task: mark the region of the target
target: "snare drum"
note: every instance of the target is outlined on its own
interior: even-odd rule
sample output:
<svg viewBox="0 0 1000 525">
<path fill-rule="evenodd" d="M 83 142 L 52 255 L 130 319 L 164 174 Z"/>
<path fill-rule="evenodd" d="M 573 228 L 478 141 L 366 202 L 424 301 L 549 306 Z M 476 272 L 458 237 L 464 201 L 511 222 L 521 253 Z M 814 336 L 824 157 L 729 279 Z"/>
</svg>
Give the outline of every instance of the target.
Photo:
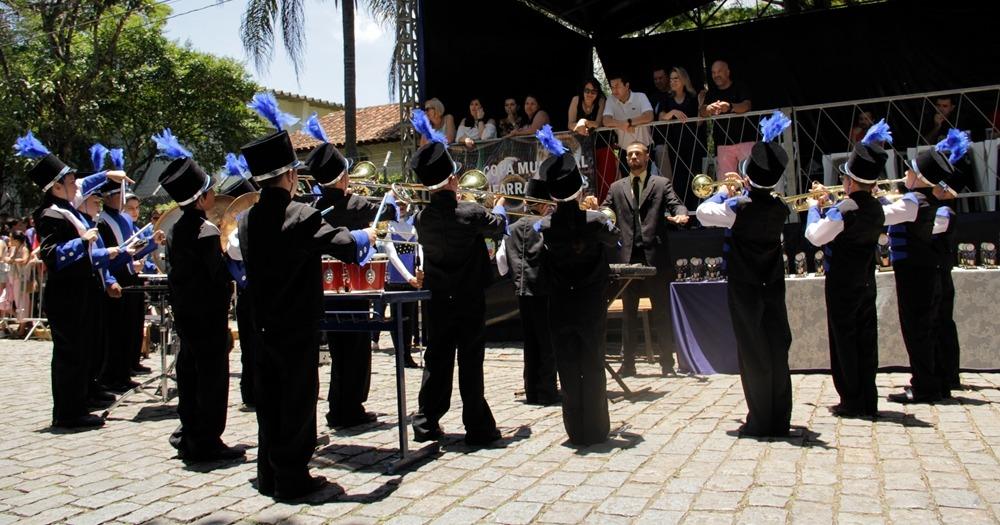
<svg viewBox="0 0 1000 525">
<path fill-rule="evenodd" d="M 347 270 L 349 277 L 350 291 L 357 292 L 383 291 L 385 287 L 388 258 L 385 254 L 375 254 L 368 264 L 362 265 L 352 264 L 347 266 Z"/>
<path fill-rule="evenodd" d="M 322 262 L 322 272 L 323 289 L 325 293 L 346 293 L 350 291 L 350 280 L 347 267 L 347 264 L 335 259 L 330 259 L 324 258 Z"/>
</svg>

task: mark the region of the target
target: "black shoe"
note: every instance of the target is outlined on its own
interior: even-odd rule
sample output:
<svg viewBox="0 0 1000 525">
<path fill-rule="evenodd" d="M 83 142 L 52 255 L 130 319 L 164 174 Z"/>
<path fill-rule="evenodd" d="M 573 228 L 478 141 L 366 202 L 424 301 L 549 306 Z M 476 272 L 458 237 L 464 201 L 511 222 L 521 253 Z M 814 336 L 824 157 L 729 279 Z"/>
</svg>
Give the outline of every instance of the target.
<svg viewBox="0 0 1000 525">
<path fill-rule="evenodd" d="M 661 377 L 670 377 L 676 375 L 675 369 L 674 369 L 673 365 L 661 365 Z"/>
<path fill-rule="evenodd" d="M 273 497 L 274 495 L 274 483 L 273 479 L 268 479 L 266 482 L 259 477 L 251 479 L 252 483 L 256 482 L 256 487 L 259 493 L 264 496 Z"/>
<path fill-rule="evenodd" d="M 103 410 L 109 408 L 114 402 L 114 398 L 111 400 L 102 400 L 98 399 L 88 398 L 86 402 L 86 405 L 89 410 Z"/>
<path fill-rule="evenodd" d="M 636 375 L 636 369 L 634 363 L 623 363 L 623 365 L 618 369 L 617 373 L 622 377 L 632 377 Z"/>
<path fill-rule="evenodd" d="M 109 392 L 102 390 L 94 390 L 88 393 L 88 399 L 91 401 L 98 402 L 103 401 L 107 402 L 111 402 L 115 401 L 116 397 L 115 395 Z"/>
<path fill-rule="evenodd" d="M 914 392 L 912 388 L 905 388 L 902 392 L 888 395 L 888 401 L 904 404 L 932 404 L 942 399 L 939 395 L 924 395 Z"/>
<path fill-rule="evenodd" d="M 467 433 L 464 439 L 466 445 L 475 446 L 485 446 L 500 440 L 502 436 L 499 430 L 494 428 L 493 430 L 482 434 L 469 434 Z"/>
<path fill-rule="evenodd" d="M 404 360 L 404 368 L 417 369 L 422 368 L 411 356 L 406 356 Z"/>
<path fill-rule="evenodd" d="M 526 399 L 526 404 L 540 406 L 548 406 L 558 404 L 560 404 L 562 400 L 560 395 L 556 394 L 556 395 L 537 396 L 530 398 Z"/>
<path fill-rule="evenodd" d="M 110 392 L 118 394 L 123 394 L 141 385 L 138 382 L 129 380 L 121 383 L 106 385 L 106 389 Z"/>
<path fill-rule="evenodd" d="M 73 418 L 61 420 L 54 420 L 52 424 L 53 427 L 62 428 L 94 428 L 104 426 L 104 420 L 98 416 L 91 414 L 84 414 L 84 415 Z"/>
<path fill-rule="evenodd" d="M 327 416 L 328 427 L 342 429 L 372 423 L 377 421 L 377 414 L 370 412 L 362 412 L 362 413 L 352 417 L 332 417 L 329 413 Z"/>
<path fill-rule="evenodd" d="M 150 374 L 153 370 L 149 367 L 141 365 L 137 365 L 132 367 L 131 371 L 132 375 L 143 375 Z"/>
<path fill-rule="evenodd" d="M 845 406 L 841 404 L 830 406 L 829 410 L 833 416 L 845 418 L 858 418 L 868 416 L 863 411 Z"/>
<path fill-rule="evenodd" d="M 224 445 L 219 446 L 219 447 L 204 451 L 197 451 L 185 450 L 181 452 L 180 456 L 184 461 L 189 462 L 229 461 L 246 457 L 244 450 L 231 447 Z"/>
<path fill-rule="evenodd" d="M 290 484 L 275 484 L 273 498 L 280 500 L 293 500 L 302 498 L 323 489 L 329 485 L 328 480 L 322 476 L 311 476 L 301 482 Z"/>
<path fill-rule="evenodd" d="M 435 428 L 435 429 L 428 432 L 424 432 L 414 429 L 414 441 L 419 442 L 435 441 L 439 440 L 444 436 L 443 432 L 440 427 Z"/>
</svg>

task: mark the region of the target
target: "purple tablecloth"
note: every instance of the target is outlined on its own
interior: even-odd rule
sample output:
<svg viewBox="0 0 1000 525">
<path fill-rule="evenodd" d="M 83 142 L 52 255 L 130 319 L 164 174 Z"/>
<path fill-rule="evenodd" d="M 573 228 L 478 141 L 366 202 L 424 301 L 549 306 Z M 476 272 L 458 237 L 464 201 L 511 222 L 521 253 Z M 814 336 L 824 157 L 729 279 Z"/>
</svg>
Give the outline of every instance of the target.
<svg viewBox="0 0 1000 525">
<path fill-rule="evenodd" d="M 738 374 L 736 342 L 728 306 L 726 282 L 674 282 L 669 285 L 673 325 L 677 347 L 680 369 L 703 375 L 714 374 Z"/>
</svg>

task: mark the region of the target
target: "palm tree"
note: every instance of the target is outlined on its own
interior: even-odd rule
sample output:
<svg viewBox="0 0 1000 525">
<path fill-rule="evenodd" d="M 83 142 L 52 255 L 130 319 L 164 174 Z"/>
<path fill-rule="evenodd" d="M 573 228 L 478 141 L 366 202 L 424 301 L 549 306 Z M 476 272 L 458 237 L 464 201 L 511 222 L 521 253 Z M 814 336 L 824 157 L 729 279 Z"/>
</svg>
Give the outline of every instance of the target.
<svg viewBox="0 0 1000 525">
<path fill-rule="evenodd" d="M 274 47 L 276 23 L 280 23 L 278 28 L 288 56 L 297 75 L 300 70 L 305 46 L 304 23 L 304 0 L 248 0 L 241 24 L 241 38 L 245 50 L 252 59 L 257 70 L 262 71 L 268 67 Z M 345 131 L 345 150 L 348 157 L 357 157 L 356 132 L 356 83 L 354 30 L 355 0 L 334 1 L 335 6 L 342 5 L 344 55 Z M 383 26 L 395 25 L 395 0 L 368 0 L 369 9 L 375 19 Z M 390 67 L 390 90 L 394 84 L 394 67 Z"/>
</svg>

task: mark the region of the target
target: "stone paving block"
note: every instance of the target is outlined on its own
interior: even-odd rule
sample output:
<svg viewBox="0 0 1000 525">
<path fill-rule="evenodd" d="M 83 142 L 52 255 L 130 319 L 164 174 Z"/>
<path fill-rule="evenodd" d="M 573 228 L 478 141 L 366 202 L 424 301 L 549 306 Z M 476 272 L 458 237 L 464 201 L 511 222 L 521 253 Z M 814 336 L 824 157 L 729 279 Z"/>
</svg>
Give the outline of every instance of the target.
<svg viewBox="0 0 1000 525">
<path fill-rule="evenodd" d="M 984 508 L 984 504 L 980 497 L 974 492 L 968 490 L 946 489 L 939 489 L 932 492 L 935 502 L 942 507 L 953 507 L 971 509 L 977 509 Z"/>
<path fill-rule="evenodd" d="M 129 514 L 119 517 L 118 520 L 126 523 L 137 524 L 148 523 L 161 516 L 165 515 L 178 506 L 177 504 L 163 501 L 159 501 L 151 504 L 142 506 L 133 512 Z"/>
<path fill-rule="evenodd" d="M 491 521 L 498 523 L 514 525 L 521 525 L 530 523 L 544 506 L 540 503 L 513 501 L 505 504 L 498 508 L 490 517 Z"/>
<path fill-rule="evenodd" d="M 121 502 L 99 508 L 99 509 L 76 515 L 66 521 L 71 525 L 95 525 L 103 523 L 132 512 L 138 509 L 139 505 L 133 503 Z"/>
<path fill-rule="evenodd" d="M 442 515 L 430 523 L 433 525 L 461 525 L 479 522 L 489 513 L 485 510 L 471 507 L 456 507 L 450 509 Z"/>
</svg>

